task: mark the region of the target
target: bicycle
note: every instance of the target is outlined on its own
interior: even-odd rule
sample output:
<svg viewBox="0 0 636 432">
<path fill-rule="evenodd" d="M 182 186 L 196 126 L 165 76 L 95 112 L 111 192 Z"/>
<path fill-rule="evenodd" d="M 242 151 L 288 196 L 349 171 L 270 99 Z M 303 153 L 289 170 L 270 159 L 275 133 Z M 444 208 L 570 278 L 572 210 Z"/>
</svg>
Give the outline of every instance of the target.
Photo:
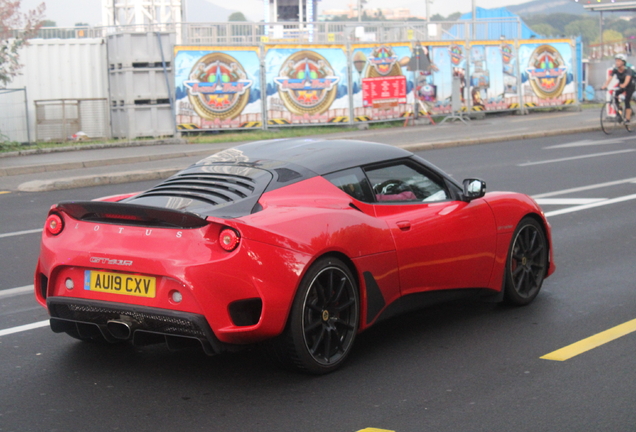
<svg viewBox="0 0 636 432">
<path fill-rule="evenodd" d="M 612 134 L 615 129 L 620 125 L 624 126 L 628 132 L 632 132 L 632 125 L 629 123 L 625 123 L 625 116 L 624 95 L 621 95 L 620 99 L 617 104 L 616 98 L 613 96 L 616 89 L 608 89 L 608 93 L 610 97 L 609 101 L 605 102 L 601 110 L 601 127 L 604 133 L 608 135 Z"/>
</svg>

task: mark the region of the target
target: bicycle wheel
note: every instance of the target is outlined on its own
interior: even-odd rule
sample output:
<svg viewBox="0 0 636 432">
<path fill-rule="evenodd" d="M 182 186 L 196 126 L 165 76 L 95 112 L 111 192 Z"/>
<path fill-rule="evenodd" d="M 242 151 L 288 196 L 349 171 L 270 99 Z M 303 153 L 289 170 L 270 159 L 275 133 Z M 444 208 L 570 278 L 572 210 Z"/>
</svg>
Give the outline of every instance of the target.
<svg viewBox="0 0 636 432">
<path fill-rule="evenodd" d="M 612 134 L 619 124 L 619 119 L 618 112 L 615 106 L 612 102 L 606 102 L 602 107 L 600 120 L 602 129 L 605 134 Z M 613 115 L 608 114 L 612 112 Z"/>
<path fill-rule="evenodd" d="M 624 104 L 621 104 L 621 111 L 623 114 L 622 119 L 624 119 L 623 124 L 628 132 L 632 133 L 632 125 L 628 123 L 626 123 L 627 119 L 626 114 L 626 109 L 624 108 Z"/>
</svg>

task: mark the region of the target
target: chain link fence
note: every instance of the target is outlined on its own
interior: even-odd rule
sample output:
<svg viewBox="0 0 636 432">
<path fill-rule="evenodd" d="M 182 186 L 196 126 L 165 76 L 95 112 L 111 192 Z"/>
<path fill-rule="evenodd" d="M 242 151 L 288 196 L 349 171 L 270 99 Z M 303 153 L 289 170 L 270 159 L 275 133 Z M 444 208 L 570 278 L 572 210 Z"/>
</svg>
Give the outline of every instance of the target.
<svg viewBox="0 0 636 432">
<path fill-rule="evenodd" d="M 0 89 L 0 142 L 14 142 L 23 143 L 30 142 L 31 140 L 28 124 L 28 110 L 26 88 L 19 89 Z"/>
</svg>

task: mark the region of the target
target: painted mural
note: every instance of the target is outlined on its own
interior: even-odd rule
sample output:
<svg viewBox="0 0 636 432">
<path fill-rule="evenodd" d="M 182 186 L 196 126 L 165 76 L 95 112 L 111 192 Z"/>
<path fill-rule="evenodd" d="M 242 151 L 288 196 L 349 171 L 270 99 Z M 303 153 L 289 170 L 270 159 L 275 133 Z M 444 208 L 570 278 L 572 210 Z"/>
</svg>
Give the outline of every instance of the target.
<svg viewBox="0 0 636 432">
<path fill-rule="evenodd" d="M 265 58 L 268 123 L 274 125 L 345 123 L 349 121 L 348 84 L 347 75 L 347 58 L 343 46 L 331 46 L 327 47 L 313 46 L 269 46 Z"/>
<path fill-rule="evenodd" d="M 202 129 L 257 128 L 262 126 L 262 104 L 261 97 L 259 47 L 175 47 L 175 87 L 176 91 L 175 106 L 178 128 L 184 130 Z"/>
</svg>

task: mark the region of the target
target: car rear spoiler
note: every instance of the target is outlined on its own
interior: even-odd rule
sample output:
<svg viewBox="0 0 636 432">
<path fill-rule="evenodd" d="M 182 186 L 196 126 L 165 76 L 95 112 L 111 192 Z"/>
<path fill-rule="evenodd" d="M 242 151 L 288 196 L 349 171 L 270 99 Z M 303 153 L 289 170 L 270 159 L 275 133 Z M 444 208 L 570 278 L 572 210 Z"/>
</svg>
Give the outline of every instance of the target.
<svg viewBox="0 0 636 432">
<path fill-rule="evenodd" d="M 127 225 L 162 227 L 171 228 L 197 228 L 205 226 L 209 223 L 205 218 L 193 213 L 170 209 L 123 203 L 113 202 L 87 201 L 67 201 L 55 205 L 52 211 L 59 210 L 78 220 L 105 223 L 113 223 Z"/>
</svg>

